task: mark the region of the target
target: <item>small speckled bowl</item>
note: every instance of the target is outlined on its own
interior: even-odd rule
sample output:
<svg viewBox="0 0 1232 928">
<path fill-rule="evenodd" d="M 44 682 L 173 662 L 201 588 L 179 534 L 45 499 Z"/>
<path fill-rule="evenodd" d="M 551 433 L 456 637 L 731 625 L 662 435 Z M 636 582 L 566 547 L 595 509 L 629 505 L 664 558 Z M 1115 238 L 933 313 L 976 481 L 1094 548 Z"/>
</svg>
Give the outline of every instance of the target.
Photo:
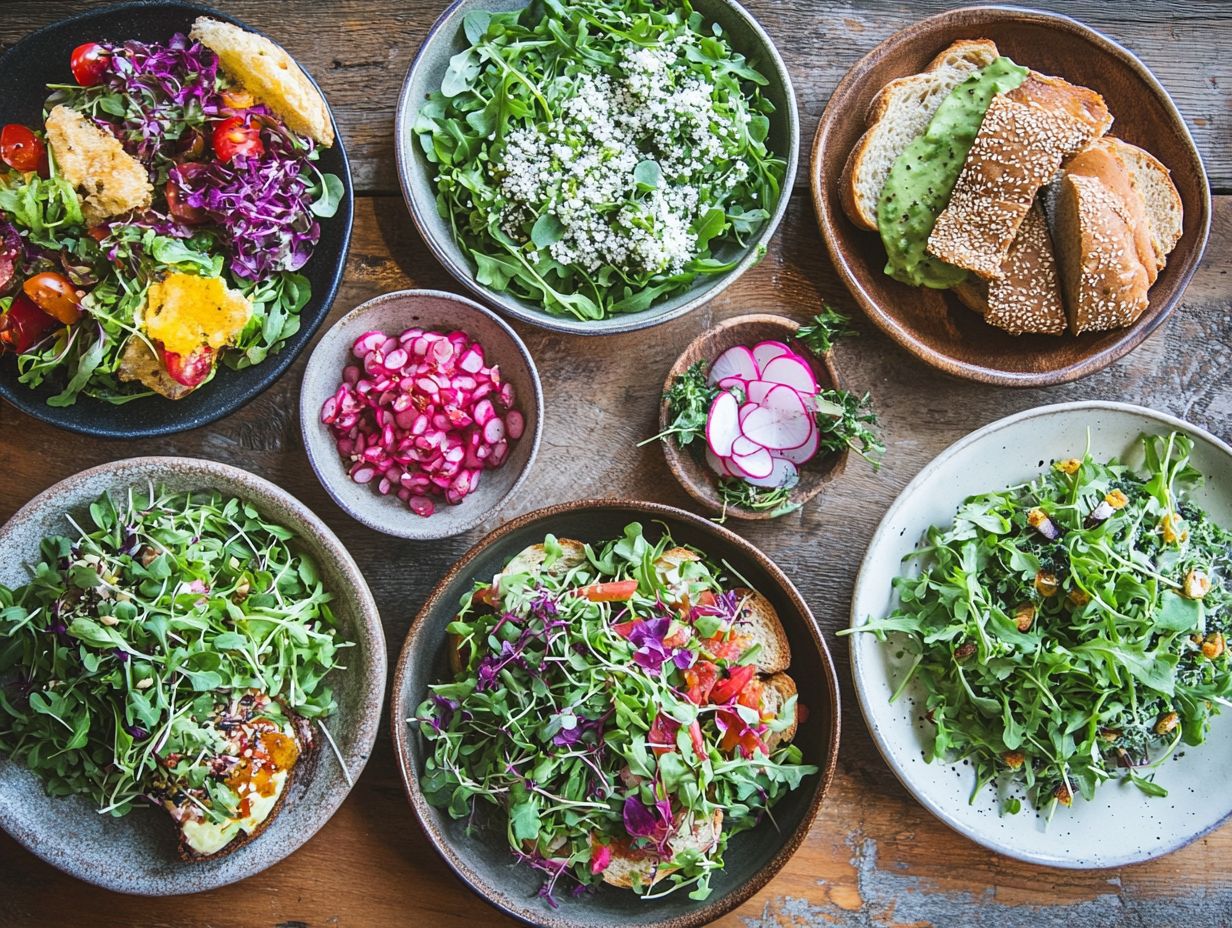
<svg viewBox="0 0 1232 928">
<path fill-rule="evenodd" d="M 786 162 L 782 193 L 763 228 L 741 246 L 729 245 L 715 257 L 736 265 L 726 273 L 700 276 L 687 291 L 658 302 L 645 311 L 594 321 L 549 314 L 538 304 L 491 289 L 478 281 L 473 260 L 457 245 L 448 221 L 437 212 L 433 165 L 428 162 L 412 130 L 421 107 L 430 92 L 439 90 L 451 58 L 467 48 L 462 22 L 469 13 L 480 10 L 494 12 L 517 10 L 527 6 L 527 0 L 455 0 L 435 22 L 408 70 L 397 105 L 395 147 L 402 190 L 414 223 L 438 261 L 462 284 L 509 316 L 547 329 L 581 335 L 606 335 L 638 330 L 673 320 L 707 303 L 757 262 L 786 212 L 797 169 L 800 136 L 798 112 L 789 72 L 769 36 L 745 8 L 733 0 L 693 0 L 692 6 L 707 24 L 719 23 L 734 48 L 757 66 L 769 81 L 760 91 L 775 107 L 766 141 L 769 151 Z"/>
<path fill-rule="evenodd" d="M 697 928 L 731 911 L 763 887 L 783 867 L 803 841 L 833 778 L 839 747 L 839 691 L 828 648 L 807 605 L 786 574 L 763 553 L 736 534 L 690 512 L 646 501 L 582 500 L 530 512 L 490 533 L 458 561 L 435 587 L 411 627 L 398 662 L 390 707 L 391 729 L 408 798 L 428 838 L 445 861 L 476 894 L 504 912 L 529 924 L 560 928 Z M 800 686 L 799 700 L 809 709 L 794 740 L 807 762 L 820 768 L 773 808 L 776 825 L 766 822 L 732 838 L 725 855 L 726 867 L 714 875 L 710 898 L 693 902 L 683 891 L 649 902 L 628 891 L 604 884 L 581 896 L 559 891 L 555 909 L 537 895 L 543 875 L 529 867 L 516 865 L 507 844 L 504 827 L 481 827 L 468 835 L 466 824 L 427 803 L 419 784 L 425 758 L 425 742 L 407 723 L 433 683 L 449 680 L 446 632 L 462 596 L 477 578 L 490 578 L 524 547 L 542 542 L 546 533 L 593 543 L 620 537 L 626 524 L 640 521 L 648 538 L 655 541 L 666 527 L 677 542 L 696 546 L 769 598 L 781 620 L 792 650 L 790 673 Z"/>
<path fill-rule="evenodd" d="M 300 396 L 301 428 L 308 457 L 322 485 L 339 506 L 364 525 L 389 535 L 417 540 L 440 539 L 460 534 L 490 517 L 523 482 L 537 453 L 542 430 L 543 402 L 541 383 L 533 360 L 519 336 L 496 315 L 467 298 L 441 291 L 409 290 L 385 294 L 360 305 L 336 323 L 315 348 L 306 369 Z M 351 348 L 361 334 L 377 329 L 395 337 L 411 326 L 445 332 L 459 329 L 481 344 L 488 363 L 498 363 L 504 379 L 514 385 L 517 407 L 525 417 L 524 435 L 513 444 L 503 467 L 483 471 L 477 488 L 456 506 L 434 496 L 435 512 L 427 518 L 414 514 L 395 494 L 380 495 L 374 485 L 359 485 L 351 479 L 330 430 L 320 420 L 322 405 L 339 387 L 344 367 L 355 362 Z"/>
<path fill-rule="evenodd" d="M 75 533 L 65 513 L 85 524 L 89 504 L 105 492 L 120 493 L 153 482 L 174 491 L 213 490 L 251 502 L 264 516 L 294 532 L 299 545 L 317 561 L 343 637 L 356 643 L 347 653 L 346 668 L 329 676 L 339 708 L 325 723 L 345 762 L 350 782 L 318 729 L 314 731 L 320 743 L 292 784 L 280 811 L 258 837 L 227 856 L 212 861 L 185 863 L 176 856 L 176 828 L 167 814 L 141 806 L 122 819 L 98 814 L 93 803 L 82 797 L 49 798 L 38 778 L 23 766 L 0 756 L 0 825 L 29 850 L 70 875 L 116 892 L 153 896 L 178 895 L 204 891 L 235 883 L 281 861 L 309 840 L 334 815 L 363 769 L 375 743 L 386 678 L 386 648 L 377 606 L 357 565 L 332 531 L 297 499 L 267 480 L 229 465 L 189 458 L 143 457 L 123 460 L 81 472 L 49 488 L 25 505 L 0 531 L 0 584 L 14 587 L 27 581 L 26 566 L 38 560 L 40 541 L 50 535 Z"/>
</svg>

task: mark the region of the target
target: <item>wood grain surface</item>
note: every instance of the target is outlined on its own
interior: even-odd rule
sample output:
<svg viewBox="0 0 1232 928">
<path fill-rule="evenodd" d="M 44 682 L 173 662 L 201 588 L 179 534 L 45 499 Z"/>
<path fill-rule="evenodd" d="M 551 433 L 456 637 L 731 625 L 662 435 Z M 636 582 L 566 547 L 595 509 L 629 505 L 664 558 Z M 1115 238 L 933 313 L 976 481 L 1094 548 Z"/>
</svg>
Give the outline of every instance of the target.
<svg viewBox="0 0 1232 928">
<path fill-rule="evenodd" d="M 1040 404 L 1083 398 L 1126 399 L 1179 415 L 1225 438 L 1232 437 L 1232 279 L 1232 197 L 1216 197 L 1214 227 L 1206 258 L 1176 313 L 1134 353 L 1095 376 L 1063 388 L 1013 391 L 955 381 L 924 367 L 858 317 L 859 337 L 841 342 L 836 359 L 849 388 L 873 390 L 890 453 L 879 475 L 854 458 L 844 475 L 805 510 L 772 523 L 728 523 L 771 555 L 796 580 L 830 638 L 844 692 L 843 742 L 836 784 L 803 849 L 770 885 L 720 924 L 728 928 L 906 926 L 1220 926 L 1232 918 L 1232 825 L 1167 858 L 1133 867 L 1088 873 L 1054 871 L 1006 860 L 954 834 L 912 800 L 876 753 L 850 691 L 846 646 L 831 634 L 846 623 L 855 568 L 872 532 L 894 495 L 938 451 L 980 424 Z M 203 896 L 158 901 L 107 894 L 63 876 L 0 835 L 0 926 L 301 928 L 426 925 L 454 928 L 503 923 L 492 910 L 466 891 L 428 848 L 404 800 L 386 731 L 352 796 L 325 829 L 285 862 L 241 884 Z M 693 508 L 655 447 L 635 448 L 656 426 L 659 384 L 675 358 L 698 332 L 718 320 L 746 312 L 771 310 L 804 320 L 823 299 L 858 315 L 824 255 L 803 184 L 764 262 L 705 309 L 648 333 L 589 340 L 519 327 L 543 374 L 546 404 L 544 445 L 532 476 L 502 514 L 504 519 L 554 502 L 601 494 L 645 498 Z M 216 0 L 217 5 L 278 37 L 315 73 L 333 104 L 352 154 L 360 198 L 347 276 L 330 320 L 378 293 L 409 286 L 456 288 L 419 241 L 396 190 L 391 137 L 394 98 L 406 66 L 438 9 L 430 0 L 341 0 L 337 2 Z M 34 493 L 83 467 L 136 454 L 163 453 L 210 457 L 253 470 L 287 487 L 330 523 L 364 566 L 385 620 L 391 659 L 435 578 L 497 521 L 445 543 L 418 544 L 387 539 L 349 520 L 327 497 L 307 466 L 295 417 L 303 357 L 278 383 L 244 410 L 208 428 L 153 442 L 96 441 L 64 434 L 0 406 L 0 519 L 6 519 Z M 1087 21 L 1138 52 L 1174 93 L 1198 140 L 1216 190 L 1232 190 L 1232 115 L 1226 91 L 1232 78 L 1232 4 L 1199 2 L 1103 3 L 1093 1 L 1045 4 Z M 825 100 L 844 69 L 889 32 L 943 3 L 749 0 L 789 61 L 802 107 L 802 135 L 809 140 Z M 82 7 L 62 0 L 3 0 L 0 4 L 0 44 Z"/>
</svg>

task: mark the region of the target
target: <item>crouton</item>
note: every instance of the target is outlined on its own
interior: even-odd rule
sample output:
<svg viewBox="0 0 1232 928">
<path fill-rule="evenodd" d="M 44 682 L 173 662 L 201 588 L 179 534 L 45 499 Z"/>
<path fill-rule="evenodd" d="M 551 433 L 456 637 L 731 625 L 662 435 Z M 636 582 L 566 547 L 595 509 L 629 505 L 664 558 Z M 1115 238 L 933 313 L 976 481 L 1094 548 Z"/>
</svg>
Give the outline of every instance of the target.
<svg viewBox="0 0 1232 928">
<path fill-rule="evenodd" d="M 640 882 L 644 887 L 679 869 L 666 862 L 660 864 L 654 855 L 614 850 L 611 861 L 603 873 L 603 881 L 621 888 L 632 888 L 636 876 L 640 876 Z M 667 840 L 668 860 L 682 851 L 694 849 L 704 854 L 712 850 L 720 841 L 723 811 L 717 808 L 709 819 L 697 820 L 690 815 L 682 816 L 678 822 L 676 832 Z"/>
<path fill-rule="evenodd" d="M 75 110 L 58 104 L 46 119 L 47 138 L 59 172 L 82 196 L 82 212 L 87 225 L 93 225 L 136 209 L 148 208 L 152 201 L 153 189 L 144 166 L 125 151 L 119 140 L 96 126 Z"/>
<path fill-rule="evenodd" d="M 760 673 L 776 674 L 786 670 L 791 664 L 790 645 L 780 619 L 772 604 L 761 593 L 744 588 L 738 588 L 733 591 L 739 598 L 740 605 L 733 633 L 748 639 L 761 646 L 753 659 Z"/>
<path fill-rule="evenodd" d="M 798 688 L 792 677 L 785 673 L 780 672 L 761 679 L 762 689 L 761 712 L 764 717 L 777 719 L 788 699 L 798 694 Z M 787 728 L 781 731 L 769 731 L 764 740 L 768 751 L 772 753 L 779 748 L 791 742 L 794 738 L 798 728 L 798 715 Z"/>
</svg>

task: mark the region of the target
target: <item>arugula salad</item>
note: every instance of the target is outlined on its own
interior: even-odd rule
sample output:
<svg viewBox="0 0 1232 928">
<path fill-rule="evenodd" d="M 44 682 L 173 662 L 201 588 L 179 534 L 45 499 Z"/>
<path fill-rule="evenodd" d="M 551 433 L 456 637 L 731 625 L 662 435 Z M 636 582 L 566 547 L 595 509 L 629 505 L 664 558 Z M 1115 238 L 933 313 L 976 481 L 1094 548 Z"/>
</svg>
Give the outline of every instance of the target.
<svg viewBox="0 0 1232 928">
<path fill-rule="evenodd" d="M 544 873 L 541 895 L 551 903 L 562 879 L 577 894 L 604 881 L 651 899 L 686 887 L 693 899 L 705 899 L 732 836 L 770 818 L 775 802 L 815 772 L 792 742 L 797 726 L 797 687 L 787 672 L 791 653 L 775 610 L 761 594 L 730 582 L 703 554 L 664 537 L 653 545 L 634 522 L 621 538 L 596 546 L 550 536 L 519 554 L 495 578 L 476 582 L 449 628 L 455 680 L 433 686 L 411 720 L 428 746 L 421 785 L 428 800 L 472 827 L 500 831 L 516 859 Z"/>
<path fill-rule="evenodd" d="M 1232 703 L 1232 669 L 1226 643 L 1232 621 L 1232 531 L 1217 524 L 1192 499 L 1203 478 L 1190 462 L 1193 440 L 1181 433 L 1142 436 L 1143 468 L 1084 458 L 1061 460 L 1032 482 L 966 499 L 951 525 L 930 528 L 926 544 L 911 556 L 922 565 L 919 574 L 894 579 L 900 604 L 892 613 L 841 633 L 867 632 L 906 650 L 912 662 L 892 698 L 897 699 L 914 683 L 933 733 L 929 760 L 969 759 L 978 773 L 973 797 L 991 782 L 1002 788 L 1002 809 L 1016 813 L 1022 805 L 1014 790 L 1050 815 L 1078 793 L 1090 802 L 1103 782 L 1127 779 L 1151 797 L 1168 794 L 1154 774 L 1180 744 L 1198 746 L 1206 739 L 1211 717 Z"/>
<path fill-rule="evenodd" d="M 67 515 L 76 535 L 46 537 L 27 584 L 14 589 L 0 586 L 0 750 L 41 777 L 50 796 L 85 796 L 103 813 L 122 817 L 138 805 L 151 804 L 168 811 L 180 830 L 182 857 L 208 857 L 259 831 L 277 806 L 298 758 L 314 744 L 313 721 L 321 731 L 336 706 L 327 677 L 348 643 L 340 637 L 317 567 L 295 544 L 291 531 L 265 520 L 251 504 L 214 493 L 176 493 L 151 487 L 119 497 L 103 496 L 89 507 L 89 521 L 81 526 Z"/>
<path fill-rule="evenodd" d="M 439 89 L 422 105 L 412 130 L 435 173 L 436 205 L 484 286 L 537 304 L 553 315 L 592 321 L 645 310 L 659 301 L 688 289 L 700 276 L 722 274 L 739 264 L 740 252 L 768 221 L 782 194 L 786 162 L 766 146 L 774 105 L 759 91 L 768 81 L 755 64 L 733 50 L 724 31 L 692 9 L 687 0 L 658 3 L 647 0 L 534 0 L 519 12 L 472 11 L 463 21 L 468 48 L 453 57 Z"/>
<path fill-rule="evenodd" d="M 332 128 L 323 142 L 288 126 L 299 125 L 279 95 L 282 85 L 263 85 L 258 63 L 286 54 L 262 37 L 202 17 L 190 38 L 178 33 L 165 42 L 86 43 L 75 50 L 69 63 L 74 81 L 49 85 L 42 126 L 5 125 L 0 136 L 0 353 L 14 353 L 21 383 L 35 389 L 46 382 L 58 388 L 48 405 L 71 406 L 82 395 L 118 404 L 156 393 L 179 400 L 212 378 L 219 362 L 238 369 L 261 363 L 300 328 L 299 314 L 312 295 L 308 279 L 300 273 L 320 240 L 320 222 L 336 214 L 344 188 L 339 178 L 316 169 L 320 146 L 332 143 Z M 230 44 L 256 44 L 269 52 L 250 53 L 252 72 L 221 69 Z M 325 114 L 319 94 L 293 62 L 279 79 L 288 84 L 302 80 Z M 265 89 L 262 100 L 249 87 Z"/>
</svg>

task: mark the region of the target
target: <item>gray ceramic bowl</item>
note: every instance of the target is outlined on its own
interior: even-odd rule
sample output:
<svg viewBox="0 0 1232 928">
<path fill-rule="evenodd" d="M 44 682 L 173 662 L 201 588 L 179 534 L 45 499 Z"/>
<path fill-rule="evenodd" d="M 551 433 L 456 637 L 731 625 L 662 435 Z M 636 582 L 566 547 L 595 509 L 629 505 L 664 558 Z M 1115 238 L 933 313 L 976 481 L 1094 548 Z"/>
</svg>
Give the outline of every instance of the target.
<svg viewBox="0 0 1232 928">
<path fill-rule="evenodd" d="M 369 527 L 389 535 L 417 540 L 441 539 L 463 533 L 493 514 L 525 480 L 538 449 L 542 430 L 543 406 L 542 388 L 533 359 L 517 334 L 493 313 L 465 297 L 441 291 L 409 290 L 387 293 L 360 305 L 337 322 L 318 343 L 306 368 L 300 396 L 301 429 L 310 463 L 327 492 L 348 514 Z M 329 429 L 319 420 L 323 403 L 337 390 L 345 366 L 354 362 L 351 349 L 358 336 L 373 329 L 395 336 L 411 326 L 440 331 L 462 330 L 482 345 L 488 363 L 498 363 L 503 377 L 515 387 L 517 408 L 525 415 L 525 432 L 513 445 L 503 467 L 483 471 L 477 489 L 456 506 L 435 498 L 436 510 L 427 519 L 415 514 L 395 495 L 381 496 L 373 485 L 360 485 L 351 480 Z"/>
<path fill-rule="evenodd" d="M 395 147 L 402 190 L 416 227 L 436 257 L 458 281 L 509 316 L 547 329 L 585 335 L 604 335 L 638 330 L 678 318 L 712 299 L 758 261 L 758 251 L 767 244 L 786 212 L 797 168 L 800 136 L 797 106 L 789 73 L 773 43 L 757 21 L 736 0 L 693 0 L 692 6 L 708 22 L 718 22 L 729 37 L 734 48 L 758 64 L 770 82 L 761 91 L 776 106 L 767 140 L 769 149 L 787 161 L 782 195 L 765 227 L 745 247 L 718 255 L 725 260 L 740 259 L 738 264 L 725 274 L 699 278 L 691 289 L 641 312 L 597 321 L 583 321 L 549 314 L 536 304 L 493 291 L 478 282 L 472 262 L 456 244 L 448 223 L 437 212 L 432 168 L 411 132 L 420 108 L 430 92 L 439 89 L 451 57 L 464 50 L 467 44 L 462 29 L 463 18 L 472 11 L 505 11 L 525 8 L 527 0 L 455 0 L 434 23 L 407 73 L 398 103 L 395 131 Z"/>
<path fill-rule="evenodd" d="M 506 913 L 531 924 L 559 928 L 696 928 L 729 912 L 765 886 L 803 842 L 832 779 L 839 747 L 839 690 L 829 651 L 808 606 L 786 575 L 768 557 L 738 535 L 696 515 L 658 503 L 606 500 L 584 500 L 533 511 L 500 527 L 474 546 L 438 583 L 412 625 L 398 662 L 390 708 L 391 729 L 408 798 L 429 840 L 451 868 L 475 893 Z M 644 901 L 631 892 L 606 885 L 580 897 L 559 891 L 555 910 L 537 895 L 542 875 L 528 867 L 515 865 L 506 842 L 504 826 L 467 833 L 465 821 L 456 821 L 427 802 L 418 784 L 425 755 L 424 742 L 407 724 L 431 683 L 449 679 L 446 628 L 455 615 L 460 599 L 477 578 L 490 578 L 524 547 L 542 541 L 546 532 L 594 543 L 620 536 L 628 522 L 641 522 L 649 539 L 657 538 L 666 526 L 678 542 L 694 545 L 744 578 L 772 602 L 782 621 L 793 652 L 790 672 L 800 686 L 800 702 L 809 709 L 795 739 L 806 761 L 821 768 L 773 808 L 776 826 L 768 821 L 733 838 L 727 849 L 725 870 L 715 875 L 711 898 L 698 903 L 679 892 L 655 901 Z"/>
<path fill-rule="evenodd" d="M 343 634 L 357 644 L 347 654 L 347 670 L 331 675 L 339 710 L 326 722 L 353 781 L 363 769 L 376 739 L 386 676 L 386 649 L 378 609 L 355 562 L 329 528 L 299 501 L 273 483 L 237 468 L 204 460 L 170 457 L 144 457 L 124 460 L 86 470 L 55 485 L 30 501 L 0 531 L 0 583 L 13 587 L 27 581 L 26 565 L 37 560 L 41 538 L 73 532 L 64 513 L 81 517 L 90 503 L 107 491 L 119 493 L 151 481 L 179 492 L 212 489 L 250 501 L 267 517 L 293 531 L 303 547 L 318 563 L 324 583 L 334 596 L 333 607 Z M 33 853 L 75 877 L 118 892 L 154 896 L 200 892 L 235 883 L 284 859 L 311 838 L 339 807 L 352 788 L 327 744 L 321 743 L 304 774 L 295 779 L 280 812 L 260 836 L 223 859 L 185 864 L 176 857 L 176 830 L 166 814 L 152 808 L 138 808 L 122 819 L 99 815 L 92 803 L 83 798 L 48 798 L 34 773 L 0 756 L 0 825 Z"/>
</svg>

